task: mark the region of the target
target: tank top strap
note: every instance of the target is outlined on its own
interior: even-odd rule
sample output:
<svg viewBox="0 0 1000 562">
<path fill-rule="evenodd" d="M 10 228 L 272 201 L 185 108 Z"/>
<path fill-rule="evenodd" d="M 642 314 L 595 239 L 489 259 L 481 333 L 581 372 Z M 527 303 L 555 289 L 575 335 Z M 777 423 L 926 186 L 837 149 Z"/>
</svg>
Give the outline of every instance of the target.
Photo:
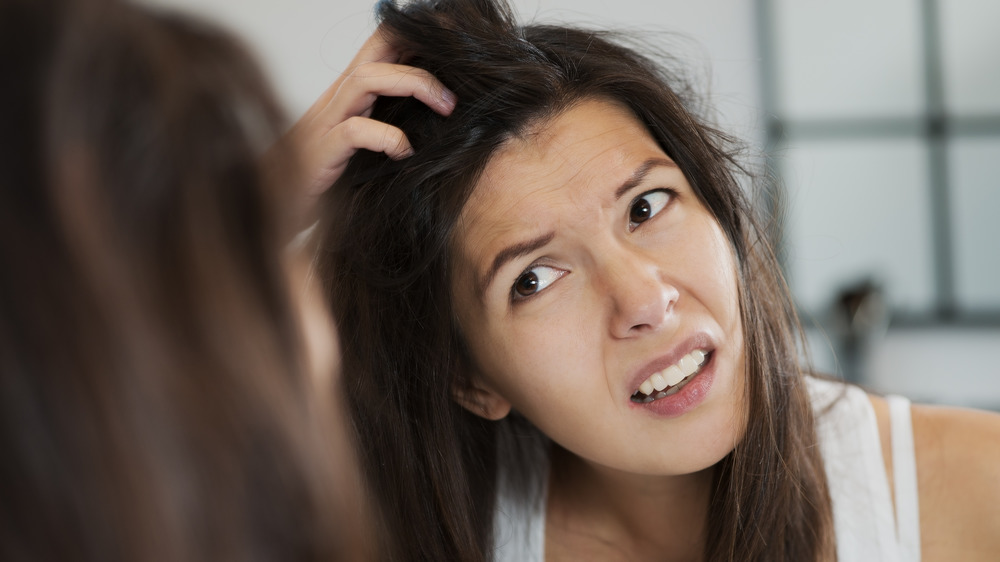
<svg viewBox="0 0 1000 562">
<path fill-rule="evenodd" d="M 909 400 L 899 396 L 887 396 L 889 408 L 891 429 L 891 441 L 897 537 L 901 562 L 917 562 L 921 559 L 920 540 L 920 525 L 915 453 Z"/>
</svg>

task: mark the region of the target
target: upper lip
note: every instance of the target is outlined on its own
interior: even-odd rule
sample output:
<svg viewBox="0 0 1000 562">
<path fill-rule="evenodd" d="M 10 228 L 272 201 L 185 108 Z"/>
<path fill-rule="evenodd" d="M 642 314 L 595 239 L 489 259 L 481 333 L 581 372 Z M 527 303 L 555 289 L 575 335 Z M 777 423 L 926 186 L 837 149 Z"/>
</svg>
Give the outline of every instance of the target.
<svg viewBox="0 0 1000 562">
<path fill-rule="evenodd" d="M 648 362 L 632 374 L 628 379 L 629 396 L 635 393 L 643 382 L 655 373 L 659 372 L 676 363 L 686 355 L 695 350 L 700 349 L 707 353 L 713 350 L 715 346 L 710 336 L 704 332 L 698 332 L 688 337 L 678 344 L 673 346 L 668 352 Z"/>
</svg>

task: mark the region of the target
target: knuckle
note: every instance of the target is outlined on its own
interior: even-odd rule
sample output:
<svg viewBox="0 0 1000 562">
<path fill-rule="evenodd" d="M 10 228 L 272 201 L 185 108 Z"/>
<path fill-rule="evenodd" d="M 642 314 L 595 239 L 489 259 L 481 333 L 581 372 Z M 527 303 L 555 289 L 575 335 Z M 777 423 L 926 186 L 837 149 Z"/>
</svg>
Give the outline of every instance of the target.
<svg viewBox="0 0 1000 562">
<path fill-rule="evenodd" d="M 365 80 L 370 73 L 370 69 L 366 66 L 371 63 L 363 62 L 351 68 L 346 79 L 346 82 L 350 83 L 354 83 Z"/>
<path fill-rule="evenodd" d="M 355 76 L 359 79 L 368 79 L 379 75 L 384 72 L 384 63 L 373 61 L 367 61 L 359 64 L 354 70 Z"/>
<path fill-rule="evenodd" d="M 386 127 L 382 137 L 382 149 L 387 152 L 394 153 L 401 153 L 408 149 L 409 145 L 408 141 L 404 134 L 398 129 L 391 127 Z"/>
<path fill-rule="evenodd" d="M 396 129 L 387 126 L 383 128 L 381 139 L 381 149 L 386 150 L 394 149 L 400 147 L 402 141 L 400 132 Z"/>
<path fill-rule="evenodd" d="M 400 130 L 396 129 L 393 132 L 392 136 L 394 140 L 393 144 L 396 149 L 401 151 L 406 149 L 409 145 L 408 140 L 404 134 Z"/>
</svg>

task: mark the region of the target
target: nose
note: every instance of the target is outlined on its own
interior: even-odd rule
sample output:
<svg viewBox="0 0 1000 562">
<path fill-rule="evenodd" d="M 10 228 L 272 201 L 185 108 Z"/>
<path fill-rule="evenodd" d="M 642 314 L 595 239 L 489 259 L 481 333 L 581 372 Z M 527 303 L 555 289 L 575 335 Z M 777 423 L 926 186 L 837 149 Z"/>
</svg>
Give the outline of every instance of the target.
<svg viewBox="0 0 1000 562">
<path fill-rule="evenodd" d="M 605 257 L 601 270 L 602 284 L 611 305 L 611 332 L 615 338 L 627 338 L 658 330 L 672 317 L 679 294 L 677 286 L 670 280 L 657 260 L 641 252 L 619 248 L 613 255 Z"/>
</svg>

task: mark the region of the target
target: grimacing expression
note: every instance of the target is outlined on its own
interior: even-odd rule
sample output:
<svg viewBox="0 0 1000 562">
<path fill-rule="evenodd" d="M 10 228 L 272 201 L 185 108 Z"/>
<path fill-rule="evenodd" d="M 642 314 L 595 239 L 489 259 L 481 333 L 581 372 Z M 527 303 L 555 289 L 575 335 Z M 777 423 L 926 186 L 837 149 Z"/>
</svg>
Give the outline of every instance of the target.
<svg viewBox="0 0 1000 562">
<path fill-rule="evenodd" d="M 490 161 L 460 216 L 453 241 L 453 298 L 459 324 L 471 356 L 473 389 L 457 393 L 459 402 L 478 415 L 496 419 L 514 408 L 554 441 L 590 463 L 631 473 L 655 475 L 686 474 L 712 466 L 733 449 L 745 431 L 744 392 L 744 348 L 733 250 L 716 220 L 695 194 L 684 175 L 627 108 L 610 101 L 586 98 L 507 143 Z"/>
</svg>

